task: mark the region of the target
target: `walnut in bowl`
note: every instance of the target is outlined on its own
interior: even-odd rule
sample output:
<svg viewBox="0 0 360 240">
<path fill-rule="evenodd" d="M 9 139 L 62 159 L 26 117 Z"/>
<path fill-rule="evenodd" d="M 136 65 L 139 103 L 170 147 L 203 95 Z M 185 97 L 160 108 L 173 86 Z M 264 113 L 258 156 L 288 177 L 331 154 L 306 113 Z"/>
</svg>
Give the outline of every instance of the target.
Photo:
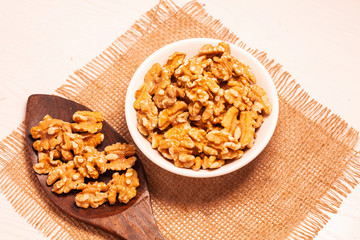
<svg viewBox="0 0 360 240">
<path fill-rule="evenodd" d="M 131 135 L 141 151 L 151 160 L 161 167 L 178 174 L 193 177 L 211 177 L 225 174 L 240 168 L 256 157 L 263 149 L 271 138 L 276 125 L 278 113 L 278 100 L 276 90 L 271 78 L 263 66 L 251 55 L 239 47 L 213 39 L 190 39 L 171 44 L 159 50 L 149 57 L 139 68 L 134 75 L 128 87 L 125 106 L 126 118 Z"/>
</svg>

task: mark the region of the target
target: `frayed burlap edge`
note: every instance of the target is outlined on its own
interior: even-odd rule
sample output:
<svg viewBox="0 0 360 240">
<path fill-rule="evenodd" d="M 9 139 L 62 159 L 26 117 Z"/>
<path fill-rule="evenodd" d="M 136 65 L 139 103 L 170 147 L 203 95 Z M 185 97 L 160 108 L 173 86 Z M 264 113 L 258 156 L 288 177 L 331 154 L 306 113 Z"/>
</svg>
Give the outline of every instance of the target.
<svg viewBox="0 0 360 240">
<path fill-rule="evenodd" d="M 111 67 L 118 57 L 130 50 L 139 39 L 156 28 L 178 11 L 183 11 L 199 22 L 205 25 L 219 36 L 219 39 L 238 45 L 252 54 L 262 63 L 269 72 L 273 79 L 277 88 L 280 101 L 285 101 L 297 111 L 331 134 L 334 140 L 340 142 L 353 149 L 358 139 L 358 132 L 338 116 L 309 96 L 281 65 L 269 58 L 265 52 L 250 48 L 235 35 L 222 25 L 220 21 L 215 19 L 206 12 L 199 2 L 193 1 L 180 8 L 170 1 L 162 1 L 149 11 L 100 55 L 70 76 L 66 83 L 55 91 L 59 94 L 74 98 L 80 92 L 95 81 L 107 68 Z M 22 124 L 6 138 L 0 142 L 0 166 L 2 170 L 0 174 L 0 189 L 18 213 L 23 217 L 33 226 L 39 230 L 47 237 L 54 239 L 71 239 L 66 230 L 59 228 L 60 224 L 37 204 L 38 201 L 10 180 L 7 171 L 3 170 L 5 165 L 11 160 L 16 158 L 19 153 L 24 150 L 24 125 Z M 348 160 L 348 166 L 339 178 L 335 179 L 328 191 L 318 203 L 317 207 L 310 212 L 300 225 L 296 227 L 288 239 L 313 238 L 329 220 L 328 213 L 335 213 L 344 199 L 358 183 L 360 176 L 360 153 L 352 149 L 352 154 Z"/>
</svg>

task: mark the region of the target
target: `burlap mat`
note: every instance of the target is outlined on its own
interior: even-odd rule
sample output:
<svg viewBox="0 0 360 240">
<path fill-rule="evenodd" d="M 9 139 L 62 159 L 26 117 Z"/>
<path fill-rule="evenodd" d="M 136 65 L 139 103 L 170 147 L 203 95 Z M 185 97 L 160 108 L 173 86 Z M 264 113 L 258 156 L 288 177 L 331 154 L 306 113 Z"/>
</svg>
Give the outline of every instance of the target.
<svg viewBox="0 0 360 240">
<path fill-rule="evenodd" d="M 338 117 L 309 97 L 291 78 L 290 74 L 282 70 L 281 66 L 268 59 L 266 54 L 252 49 L 246 49 L 259 59 L 270 72 L 278 89 L 280 100 L 280 114 L 277 128 L 270 143 L 257 159 L 237 172 L 221 177 L 209 179 L 192 179 L 171 174 L 159 168 L 145 158 L 141 159 L 145 166 L 150 188 L 153 209 L 158 226 L 163 235 L 169 239 L 276 239 L 313 238 L 329 219 L 327 212 L 335 212 L 342 200 L 358 182 L 360 171 L 359 154 L 352 149 L 358 138 L 358 132 L 348 126 Z M 180 9 L 171 2 L 162 2 L 147 13 L 98 57 L 70 77 L 68 84 L 60 87 L 57 93 L 103 113 L 107 121 L 129 141 L 132 141 L 125 124 L 124 109 L 124 102 L 127 85 L 134 72 L 144 59 L 160 47 L 177 40 L 198 37 L 218 38 L 246 48 L 244 44 L 218 21 L 207 14 L 199 3 L 191 2 Z M 16 211 L 46 236 L 56 239 L 113 239 L 114 237 L 65 215 L 54 206 L 40 187 L 25 152 L 23 124 L 0 144 L 1 160 L 0 189 L 13 205 Z"/>
</svg>

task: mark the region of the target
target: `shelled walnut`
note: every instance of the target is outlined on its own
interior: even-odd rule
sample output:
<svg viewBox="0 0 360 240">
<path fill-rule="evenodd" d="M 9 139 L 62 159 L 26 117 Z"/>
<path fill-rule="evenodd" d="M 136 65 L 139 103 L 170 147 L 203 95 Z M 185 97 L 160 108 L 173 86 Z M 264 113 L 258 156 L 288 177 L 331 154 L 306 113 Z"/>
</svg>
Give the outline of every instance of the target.
<svg viewBox="0 0 360 240">
<path fill-rule="evenodd" d="M 61 120 L 52 118 L 48 115 L 46 115 L 43 119 L 39 124 L 39 125 L 31 128 L 30 132 L 33 138 L 36 139 L 40 139 L 35 141 L 33 145 L 34 149 L 38 151 L 39 152 L 41 152 L 45 150 L 51 150 L 55 149 L 56 146 L 60 144 L 61 140 L 59 139 L 60 135 L 60 133 L 65 132 L 69 132 L 71 131 L 71 127 L 69 123 L 66 123 Z"/>
<path fill-rule="evenodd" d="M 139 185 L 139 181 L 137 172 L 134 169 L 130 168 L 125 171 L 127 172 L 120 175 L 118 172 L 114 173 L 112 179 L 108 184 L 109 190 L 107 191 L 108 195 L 108 200 L 110 204 L 114 204 L 116 201 L 117 197 L 119 201 L 123 203 L 128 203 L 132 198 L 136 196 L 136 189 Z"/>
<path fill-rule="evenodd" d="M 105 157 L 109 162 L 105 165 L 106 169 L 110 170 L 114 170 L 118 171 L 125 170 L 132 167 L 135 163 L 136 159 L 137 158 L 133 156 L 135 153 L 135 146 L 124 143 L 122 145 L 121 143 L 117 143 L 106 147 L 105 150 L 106 153 Z"/>
<path fill-rule="evenodd" d="M 76 171 L 75 165 L 73 161 L 71 161 L 63 164 L 50 171 L 47 180 L 47 184 L 50 185 L 54 184 L 52 191 L 59 194 L 63 193 L 67 193 L 73 189 L 76 189 L 78 185 L 84 182 L 84 178 L 80 173 Z"/>
<path fill-rule="evenodd" d="M 52 150 L 49 152 L 38 152 L 38 163 L 36 163 L 33 167 L 34 171 L 39 174 L 47 174 L 54 169 L 62 164 L 63 163 L 59 160 L 54 160 L 54 156 L 53 152 L 56 152 L 56 154 L 58 157 L 60 153 L 57 152 L 57 150 Z"/>
<path fill-rule="evenodd" d="M 103 152 L 98 152 L 98 151 L 95 147 L 87 146 L 86 146 L 82 152 L 82 153 L 74 157 L 74 161 L 75 165 L 76 166 L 79 173 L 83 176 L 89 178 L 97 179 L 98 178 L 100 174 L 101 174 L 107 171 L 106 167 L 107 161 Z"/>
<path fill-rule="evenodd" d="M 217 46 L 207 44 L 201 47 L 197 55 L 189 59 L 185 59 L 185 53 L 176 52 L 170 56 L 166 64 L 162 66 L 157 62 L 151 67 L 145 76 L 144 83 L 136 93 L 134 105 L 136 112 L 139 132 L 151 142 L 151 146 L 156 149 L 166 158 L 174 162 L 176 167 L 192 168 L 193 170 L 218 168 L 225 164 L 226 160 L 237 159 L 241 157 L 245 151 L 253 146 L 256 136 L 256 129 L 261 127 L 265 116 L 271 113 L 271 104 L 265 90 L 256 84 L 256 79 L 250 68 L 231 55 L 230 45 L 221 41 Z"/>
<path fill-rule="evenodd" d="M 76 123 L 71 124 L 71 125 L 73 132 L 83 132 L 96 133 L 100 131 L 102 127 L 103 115 L 99 112 L 82 111 L 78 111 L 73 115 L 73 119 Z"/>
<path fill-rule="evenodd" d="M 136 159 L 135 155 L 135 147 L 125 143 L 117 143 L 105 147 L 105 151 L 101 152 L 96 149 L 96 146 L 100 145 L 104 139 L 103 133 L 98 132 L 101 130 L 103 118 L 100 112 L 79 111 L 74 113 L 73 118 L 76 123 L 69 123 L 58 119 L 54 119 L 48 115 L 45 116 L 38 126 L 31 128 L 31 135 L 36 140 L 33 145 L 34 149 L 38 151 L 38 163 L 34 164 L 33 168 L 36 173 L 41 174 L 48 174 L 47 185 L 53 185 L 52 191 L 58 194 L 68 193 L 73 190 L 82 190 L 75 196 L 75 202 L 78 207 L 87 208 L 89 207 L 96 208 L 108 201 L 108 195 L 109 189 L 116 190 L 120 202 L 126 203 L 132 199 L 136 194 L 136 189 L 139 184 L 138 176 L 135 170 L 131 169 L 135 163 Z M 114 179 L 107 184 L 103 182 L 94 182 L 84 183 L 88 178 L 96 179 L 108 170 L 119 171 L 128 170 L 125 174 L 114 173 Z M 116 199 L 110 198 L 109 203 L 114 204 Z"/>
<path fill-rule="evenodd" d="M 77 188 L 77 190 L 82 190 L 80 193 L 76 194 L 75 200 L 76 204 L 78 207 L 87 208 L 89 207 L 96 208 L 98 207 L 107 201 L 108 195 L 106 192 L 108 190 L 108 186 L 103 182 L 91 182 L 87 184 L 84 183 L 80 184 Z"/>
</svg>

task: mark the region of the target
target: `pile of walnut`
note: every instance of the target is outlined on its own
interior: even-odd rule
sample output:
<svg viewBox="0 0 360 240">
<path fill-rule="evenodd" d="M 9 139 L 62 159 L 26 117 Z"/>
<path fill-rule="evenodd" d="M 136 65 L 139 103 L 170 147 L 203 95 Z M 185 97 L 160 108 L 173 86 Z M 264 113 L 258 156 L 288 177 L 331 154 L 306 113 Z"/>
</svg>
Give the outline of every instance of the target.
<svg viewBox="0 0 360 240">
<path fill-rule="evenodd" d="M 193 170 L 218 168 L 225 164 L 225 160 L 236 159 L 240 158 L 246 148 L 252 148 L 256 135 L 255 130 L 262 125 L 265 114 L 270 114 L 272 108 L 266 92 L 260 86 L 255 85 L 256 80 L 249 67 L 230 55 L 230 46 L 222 41 L 218 46 L 205 45 L 201 48 L 196 56 L 190 59 L 185 59 L 185 54 L 176 52 L 168 58 L 167 62 L 163 67 L 158 63 L 154 64 L 145 76 L 144 83 L 136 92 L 134 106 L 137 113 L 138 129 L 151 143 L 153 148 L 158 150 L 165 158 L 172 160 L 177 167 L 192 168 Z"/>
<path fill-rule="evenodd" d="M 47 185 L 53 185 L 52 191 L 58 194 L 67 193 L 73 189 L 82 190 L 76 194 L 75 201 L 78 207 L 86 208 L 91 207 L 95 209 L 107 201 L 111 204 L 116 203 L 117 194 L 119 202 L 126 203 L 136 195 L 136 189 L 139 185 L 139 181 L 137 173 L 132 167 L 135 163 L 136 159 L 135 155 L 135 147 L 131 145 L 118 143 L 105 147 L 105 152 L 100 152 L 95 148 L 104 140 L 104 136 L 101 132 L 103 118 L 100 112 L 78 111 L 73 116 L 74 123 L 70 123 L 57 119 L 53 119 L 47 114 L 38 126 L 31 128 L 31 134 L 34 139 L 40 139 L 35 141 L 33 145 L 34 149 L 38 151 L 38 162 L 33 167 L 36 173 L 41 174 L 48 174 Z M 94 182 L 84 183 L 85 178 L 89 178 L 96 179 L 107 170 L 122 171 L 126 170 L 126 172 L 120 175 L 117 171 L 112 175 L 112 179 L 107 185 L 103 182 Z"/>
</svg>

